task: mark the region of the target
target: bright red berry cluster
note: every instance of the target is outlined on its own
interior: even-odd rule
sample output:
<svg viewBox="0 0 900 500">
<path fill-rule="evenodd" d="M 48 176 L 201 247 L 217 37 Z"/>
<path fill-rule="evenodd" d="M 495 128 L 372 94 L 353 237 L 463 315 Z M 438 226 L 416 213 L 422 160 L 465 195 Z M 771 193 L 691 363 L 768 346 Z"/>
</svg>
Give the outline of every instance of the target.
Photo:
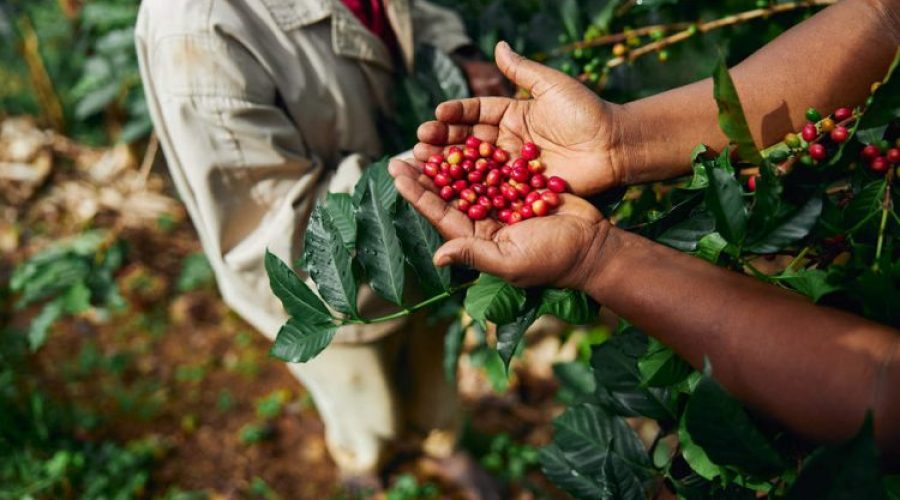
<svg viewBox="0 0 900 500">
<path fill-rule="evenodd" d="M 885 173 L 891 165 L 900 165 L 900 139 L 893 146 L 887 141 L 881 141 L 877 144 L 870 144 L 865 146 L 861 151 L 861 157 L 868 165 L 871 171 L 880 174 Z"/>
<path fill-rule="evenodd" d="M 560 194 L 567 190 L 566 181 L 556 176 L 544 176 L 545 167 L 540 158 L 540 149 L 534 143 L 526 142 L 521 149 L 519 157 L 513 158 L 509 152 L 489 142 L 468 136 L 464 146 L 452 146 L 446 149 L 443 155 L 436 154 L 429 158 L 423 169 L 425 174 L 432 179 L 441 198 L 454 206 L 473 220 L 482 220 L 491 216 L 506 224 L 514 224 L 523 220 L 547 215 L 560 204 Z"/>
<path fill-rule="evenodd" d="M 799 135 L 792 133 L 786 135 L 784 141 L 787 146 L 799 154 L 799 160 L 801 164 L 812 166 L 825 160 L 836 150 L 838 146 L 849 138 L 849 129 L 855 119 L 853 109 L 844 107 L 836 109 L 830 116 L 822 118 L 820 113 L 812 107 L 806 111 L 807 122 L 800 131 Z"/>
</svg>

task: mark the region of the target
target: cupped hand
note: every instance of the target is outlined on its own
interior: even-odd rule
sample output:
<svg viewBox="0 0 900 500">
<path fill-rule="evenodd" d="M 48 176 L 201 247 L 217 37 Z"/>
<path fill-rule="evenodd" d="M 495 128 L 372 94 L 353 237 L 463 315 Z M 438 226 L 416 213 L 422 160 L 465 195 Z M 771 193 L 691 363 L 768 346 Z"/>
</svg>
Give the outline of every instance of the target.
<svg viewBox="0 0 900 500">
<path fill-rule="evenodd" d="M 431 180 L 415 166 L 402 160 L 393 160 L 389 167 L 399 193 L 415 207 L 428 221 L 432 223 L 447 241 L 435 254 L 434 261 L 439 267 L 457 263 L 495 275 L 519 287 L 549 285 L 563 288 L 582 289 L 595 272 L 599 253 L 611 225 L 591 204 L 573 195 L 561 195 L 562 202 L 556 212 L 545 217 L 533 218 L 509 226 L 492 219 L 473 221 L 435 194 Z"/>
<path fill-rule="evenodd" d="M 531 99 L 513 99 L 501 97 L 470 98 L 442 103 L 436 110 L 437 121 L 427 122 L 420 126 L 418 133 L 419 144 L 414 148 L 415 158 L 424 163 L 430 155 L 441 152 L 445 146 L 462 143 L 469 134 L 494 143 L 516 155 L 524 142 L 533 142 L 541 148 L 548 175 L 557 175 L 565 179 L 574 193 L 586 196 L 623 184 L 619 157 L 620 132 L 614 118 L 619 106 L 602 100 L 578 81 L 560 72 L 527 59 L 513 52 L 507 43 L 501 41 L 495 51 L 497 66 L 513 83 L 530 92 Z"/>
</svg>

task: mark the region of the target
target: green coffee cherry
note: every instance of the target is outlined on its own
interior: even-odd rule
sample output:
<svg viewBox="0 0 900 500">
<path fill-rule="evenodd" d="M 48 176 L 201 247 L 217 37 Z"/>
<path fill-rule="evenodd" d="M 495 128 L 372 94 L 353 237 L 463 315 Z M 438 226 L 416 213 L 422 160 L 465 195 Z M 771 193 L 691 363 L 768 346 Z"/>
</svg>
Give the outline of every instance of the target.
<svg viewBox="0 0 900 500">
<path fill-rule="evenodd" d="M 822 117 L 818 110 L 810 106 L 806 111 L 805 115 L 807 119 L 812 122 L 818 122 Z"/>
</svg>

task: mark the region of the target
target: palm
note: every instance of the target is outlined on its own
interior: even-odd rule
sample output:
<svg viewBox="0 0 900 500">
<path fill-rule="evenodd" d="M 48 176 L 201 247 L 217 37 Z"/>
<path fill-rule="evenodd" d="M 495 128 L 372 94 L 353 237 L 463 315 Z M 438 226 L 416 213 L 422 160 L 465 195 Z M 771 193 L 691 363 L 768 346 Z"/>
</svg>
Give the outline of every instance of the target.
<svg viewBox="0 0 900 500">
<path fill-rule="evenodd" d="M 492 220 L 474 222 L 439 198 L 431 189 L 430 181 L 413 166 L 398 160 L 391 163 L 391 172 L 395 175 L 398 191 L 435 226 L 448 242 L 436 258 L 441 265 L 442 253 L 453 252 L 453 246 L 466 249 L 457 252 L 455 260 L 477 269 L 496 275 L 518 286 L 526 287 L 541 284 L 548 284 L 575 289 L 586 274 L 580 271 L 586 260 L 586 255 L 601 232 L 602 216 L 592 205 L 574 196 L 564 195 L 562 204 L 554 215 L 530 219 L 511 226 Z"/>
<path fill-rule="evenodd" d="M 612 105 L 602 100 L 577 81 L 559 72 L 523 59 L 510 59 L 518 56 L 502 53 L 498 47 L 498 65 L 514 82 L 531 91 L 532 99 L 520 100 L 493 97 L 459 100 L 442 104 L 436 111 L 438 121 L 425 124 L 420 128 L 419 138 L 422 142 L 416 149 L 416 158 L 422 161 L 445 146 L 462 142 L 469 133 L 495 143 L 512 152 L 518 152 L 525 141 L 535 142 L 542 150 L 542 158 L 550 175 L 557 175 L 567 180 L 574 193 L 581 195 L 591 195 L 616 185 L 619 181 L 611 157 L 613 133 L 611 129 L 608 110 Z"/>
</svg>

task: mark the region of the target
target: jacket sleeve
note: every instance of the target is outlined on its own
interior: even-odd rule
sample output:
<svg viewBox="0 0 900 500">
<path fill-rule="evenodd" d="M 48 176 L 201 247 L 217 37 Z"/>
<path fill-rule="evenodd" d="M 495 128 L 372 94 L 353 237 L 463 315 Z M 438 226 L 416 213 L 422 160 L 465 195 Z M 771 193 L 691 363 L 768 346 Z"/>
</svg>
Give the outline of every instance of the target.
<svg viewBox="0 0 900 500">
<path fill-rule="evenodd" d="M 464 46 L 473 44 L 468 36 L 462 21 L 454 11 L 436 5 L 424 0 L 414 0 L 412 7 L 412 16 L 414 39 L 415 44 L 428 43 L 448 54 Z"/>
<path fill-rule="evenodd" d="M 265 250 L 269 249 L 290 263 L 300 252 L 301 232 L 313 204 L 323 172 L 320 162 L 308 155 L 299 132 L 285 113 L 275 105 L 276 88 L 264 69 L 248 50 L 235 40 L 211 33 L 168 35 L 151 43 L 138 37 L 139 62 L 150 111 L 175 184 L 198 232 L 206 254 L 215 272 L 224 300 L 237 312 L 265 334 L 273 336 L 287 317 L 271 292 L 263 265 Z"/>
</svg>

